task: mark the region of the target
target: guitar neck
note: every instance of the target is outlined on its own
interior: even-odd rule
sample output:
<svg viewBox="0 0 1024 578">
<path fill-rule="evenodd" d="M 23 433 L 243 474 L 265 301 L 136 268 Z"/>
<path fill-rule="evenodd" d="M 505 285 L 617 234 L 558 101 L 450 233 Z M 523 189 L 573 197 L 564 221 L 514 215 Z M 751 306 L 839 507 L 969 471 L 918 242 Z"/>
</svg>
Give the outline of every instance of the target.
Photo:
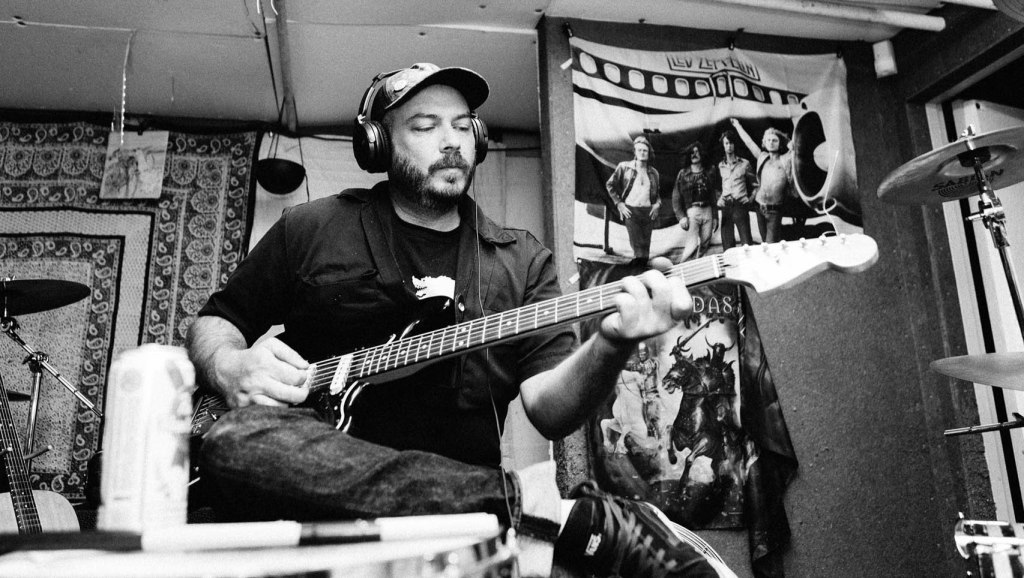
<svg viewBox="0 0 1024 578">
<path fill-rule="evenodd" d="M 409 366 L 463 354 L 505 341 L 597 316 L 614 309 L 614 297 L 623 291 L 621 281 L 607 284 L 511 310 L 491 315 L 329 359 L 318 362 L 310 388 L 316 390 L 351 383 Z M 683 275 L 688 287 L 695 287 L 724 277 L 724 263 L 721 255 L 714 255 L 676 265 L 664 273 L 668 276 Z"/>
<path fill-rule="evenodd" d="M 0 449 L 4 451 L 1 458 L 4 462 L 6 473 L 18 528 L 20 534 L 33 534 L 43 532 L 21 447 L 6 391 L 0 384 Z"/>
</svg>

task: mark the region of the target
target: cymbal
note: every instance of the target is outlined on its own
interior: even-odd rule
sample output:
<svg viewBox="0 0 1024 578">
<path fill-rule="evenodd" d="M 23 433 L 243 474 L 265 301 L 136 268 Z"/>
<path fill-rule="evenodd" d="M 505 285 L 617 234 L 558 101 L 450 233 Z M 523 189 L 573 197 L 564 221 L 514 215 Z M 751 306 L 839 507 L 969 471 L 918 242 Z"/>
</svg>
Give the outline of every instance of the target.
<svg viewBox="0 0 1024 578">
<path fill-rule="evenodd" d="M 946 202 L 979 194 L 978 185 L 973 166 L 973 159 L 977 156 L 982 159 L 982 170 L 993 189 L 1004 188 L 1024 181 L 1024 127 L 1014 127 L 977 135 L 965 136 L 953 142 L 911 160 L 888 175 L 880 185 L 877 194 L 881 200 L 895 204 L 920 205 Z"/>
<path fill-rule="evenodd" d="M 78 301 L 86 297 L 91 292 L 88 287 L 80 283 L 70 281 L 41 279 L 11 280 L 0 280 L 0 314 L 5 313 L 10 316 L 27 314 L 59 308 Z"/>
<path fill-rule="evenodd" d="M 9 390 L 5 388 L 4 391 L 6 391 L 9 401 L 22 401 L 31 400 L 31 395 L 27 394 L 16 391 Z"/>
<path fill-rule="evenodd" d="M 1024 352 L 1003 352 L 951 357 L 934 361 L 930 365 L 931 369 L 941 374 L 963 380 L 985 385 L 1024 391 Z"/>
</svg>

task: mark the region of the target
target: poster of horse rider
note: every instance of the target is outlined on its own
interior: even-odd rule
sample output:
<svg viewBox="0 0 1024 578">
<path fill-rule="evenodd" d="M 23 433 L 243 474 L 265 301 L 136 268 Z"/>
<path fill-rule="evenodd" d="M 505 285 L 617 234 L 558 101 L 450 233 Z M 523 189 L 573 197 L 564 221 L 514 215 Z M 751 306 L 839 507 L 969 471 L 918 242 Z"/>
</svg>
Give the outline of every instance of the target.
<svg viewBox="0 0 1024 578">
<path fill-rule="evenodd" d="M 673 264 L 698 263 L 726 250 L 743 251 L 742 246 L 863 231 L 846 89 L 846 67 L 840 55 L 778 55 L 731 48 L 685 52 L 656 52 L 610 47 L 573 36 L 571 45 L 576 145 L 574 255 L 580 268 L 581 290 L 642 272 L 654 257 L 667 257 Z M 789 533 L 781 494 L 798 464 L 745 289 L 723 283 L 694 289 L 695 312 L 672 331 L 643 343 L 632 356 L 614 394 L 587 429 L 595 476 L 607 490 L 652 501 L 678 522 L 693 528 L 749 528 L 754 559 L 785 542 Z"/>
</svg>

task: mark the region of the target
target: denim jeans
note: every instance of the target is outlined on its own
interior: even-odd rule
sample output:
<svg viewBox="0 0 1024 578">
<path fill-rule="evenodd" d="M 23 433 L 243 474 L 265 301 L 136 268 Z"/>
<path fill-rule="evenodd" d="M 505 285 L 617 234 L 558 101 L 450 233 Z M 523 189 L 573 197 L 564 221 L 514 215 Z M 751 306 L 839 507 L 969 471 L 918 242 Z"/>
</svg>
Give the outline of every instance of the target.
<svg viewBox="0 0 1024 578">
<path fill-rule="evenodd" d="M 201 446 L 200 475 L 218 495 L 218 517 L 230 520 L 300 520 L 373 518 L 391 516 L 487 512 L 497 515 L 503 526 L 518 524 L 521 507 L 521 492 L 517 475 L 493 468 L 466 464 L 439 455 L 418 451 L 400 451 L 353 437 L 318 419 L 312 410 L 262 406 L 251 406 L 227 412 L 207 434 Z"/>
<path fill-rule="evenodd" d="M 654 224 L 653 220 L 650 216 L 651 206 L 639 207 L 628 206 L 631 212 L 631 216 L 624 221 L 634 258 L 646 261 L 650 258 L 650 249 Z"/>
<path fill-rule="evenodd" d="M 687 260 L 692 257 L 703 257 L 709 248 L 714 230 L 714 207 L 691 207 L 686 209 L 689 223 L 683 254 L 683 260 Z"/>
<path fill-rule="evenodd" d="M 736 246 L 736 231 L 738 231 L 740 244 L 747 245 L 752 244 L 752 240 L 748 207 L 745 203 L 735 200 L 725 200 L 721 209 L 721 235 L 723 251 Z"/>
<path fill-rule="evenodd" d="M 772 243 L 781 241 L 781 222 L 782 218 L 781 205 L 769 205 L 759 204 L 759 209 L 757 215 L 757 221 L 760 235 L 763 243 Z"/>
</svg>

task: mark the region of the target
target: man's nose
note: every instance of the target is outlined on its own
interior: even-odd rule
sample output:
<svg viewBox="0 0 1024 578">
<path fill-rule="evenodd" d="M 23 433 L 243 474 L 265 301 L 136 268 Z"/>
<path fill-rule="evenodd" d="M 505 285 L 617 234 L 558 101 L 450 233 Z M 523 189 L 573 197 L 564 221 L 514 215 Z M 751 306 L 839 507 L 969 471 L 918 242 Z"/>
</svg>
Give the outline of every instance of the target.
<svg viewBox="0 0 1024 578">
<path fill-rule="evenodd" d="M 452 127 L 449 127 L 442 129 L 442 136 L 440 144 L 442 152 L 453 152 L 461 149 L 462 141 L 459 131 Z"/>
</svg>

